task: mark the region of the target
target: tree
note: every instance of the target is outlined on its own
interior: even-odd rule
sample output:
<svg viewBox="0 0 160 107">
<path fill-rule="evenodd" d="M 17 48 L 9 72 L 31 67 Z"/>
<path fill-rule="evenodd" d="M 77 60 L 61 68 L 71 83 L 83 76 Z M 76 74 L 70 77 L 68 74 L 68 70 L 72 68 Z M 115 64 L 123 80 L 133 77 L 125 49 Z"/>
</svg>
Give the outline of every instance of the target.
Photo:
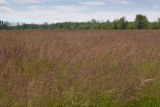
<svg viewBox="0 0 160 107">
<path fill-rule="evenodd" d="M 96 24 L 97 23 L 96 19 L 93 19 L 89 22 L 92 24 Z"/>
<path fill-rule="evenodd" d="M 135 29 L 135 26 L 133 22 L 128 22 L 127 27 L 127 29 Z"/>
<path fill-rule="evenodd" d="M 152 22 L 148 24 L 148 29 L 158 29 L 158 22 Z"/>
<path fill-rule="evenodd" d="M 127 21 L 125 17 L 124 17 L 120 18 L 120 20 L 118 22 L 118 29 L 126 29 L 127 27 L 128 22 Z"/>
<path fill-rule="evenodd" d="M 3 21 L 0 20 L 0 29 L 2 29 Z"/>
<path fill-rule="evenodd" d="M 118 24 L 119 20 L 114 20 L 112 24 L 112 29 L 116 29 L 114 30 L 118 29 Z"/>
<path fill-rule="evenodd" d="M 140 15 L 136 15 L 135 24 L 136 29 L 147 29 L 148 27 L 148 20 L 146 16 L 139 14 Z"/>
<path fill-rule="evenodd" d="M 112 29 L 111 23 L 108 19 L 107 21 L 102 23 L 101 25 L 101 29 Z"/>
<path fill-rule="evenodd" d="M 158 25 L 157 25 L 160 30 L 160 18 L 158 18 Z"/>
</svg>

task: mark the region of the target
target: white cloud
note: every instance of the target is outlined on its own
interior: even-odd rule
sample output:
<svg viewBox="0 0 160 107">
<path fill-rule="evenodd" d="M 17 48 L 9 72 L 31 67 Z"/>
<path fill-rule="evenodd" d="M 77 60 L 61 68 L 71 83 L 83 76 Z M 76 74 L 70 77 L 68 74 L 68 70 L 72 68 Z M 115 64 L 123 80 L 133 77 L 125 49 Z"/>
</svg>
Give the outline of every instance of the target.
<svg viewBox="0 0 160 107">
<path fill-rule="evenodd" d="M 56 10 L 69 11 L 74 11 L 79 7 L 73 6 L 61 5 L 57 5 L 59 6 L 52 7 Z"/>
<path fill-rule="evenodd" d="M 93 1 L 90 1 L 86 2 L 80 2 L 80 4 L 85 5 L 105 5 L 106 3 L 105 2 Z"/>
<path fill-rule="evenodd" d="M 105 0 L 111 3 L 113 3 L 124 4 L 125 5 L 130 4 L 130 0 Z"/>
<path fill-rule="evenodd" d="M 130 3 L 127 1 L 122 1 L 119 3 L 127 5 L 128 4 Z"/>
<path fill-rule="evenodd" d="M 90 8 L 86 6 L 72 5 L 59 5 L 51 6 L 47 6 L 43 5 L 45 6 L 30 6 L 28 7 L 28 11 L 33 11 L 31 12 L 36 11 L 38 11 L 43 10 L 44 12 L 47 11 L 54 11 L 52 12 L 56 11 L 61 13 L 68 12 L 78 12 L 83 11 L 88 9 Z"/>
<path fill-rule="evenodd" d="M 160 0 L 147 0 L 145 1 L 154 2 L 159 2 Z"/>
<path fill-rule="evenodd" d="M 154 6 L 152 7 L 156 9 L 160 7 L 158 5 L 154 5 Z"/>
<path fill-rule="evenodd" d="M 8 5 L 9 3 L 5 0 L 0 0 L 0 4 L 4 5 Z"/>
<path fill-rule="evenodd" d="M 158 17 L 160 17 L 160 12 L 146 11 L 142 10 L 144 11 L 128 12 L 124 12 L 120 10 L 115 12 L 116 11 L 98 10 L 91 6 L 93 5 L 97 5 L 98 3 L 99 2 L 94 2 L 90 3 L 84 2 L 83 1 L 84 5 L 51 5 L 53 6 L 45 5 L 33 5 L 33 4 L 20 10 L 21 11 L 14 11 L 10 8 L 4 6 L 0 6 L 0 11 L 4 11 L 6 12 L 1 12 L 0 19 L 6 20 L 11 22 L 15 22 L 38 23 L 48 22 L 49 23 L 57 22 L 72 21 L 77 21 L 79 22 L 84 21 L 88 21 L 92 19 L 102 20 L 105 21 L 108 19 L 112 21 L 115 19 L 125 16 L 129 21 L 133 21 L 136 15 L 140 13 L 146 15 L 150 21 L 154 21 L 157 20 Z M 130 2 L 130 0 L 106 0 L 106 2 L 125 4 L 131 3 Z M 23 1 L 23 3 L 41 3 L 45 1 L 43 0 L 29 0 L 22 0 L 21 2 Z M 104 4 L 99 3 L 100 6 Z"/>
<path fill-rule="evenodd" d="M 75 6 L 68 6 L 68 7 L 60 5 L 60 6 L 51 7 L 43 8 L 39 6 L 40 7 L 34 7 L 33 6 L 34 10 L 30 7 L 28 10 L 22 11 L 20 13 L 20 11 L 8 13 L 1 13 L 0 18 L 8 21 L 15 22 L 37 23 L 41 23 L 45 22 L 52 23 L 58 22 L 71 21 L 75 22 L 76 21 L 80 22 L 84 21 L 88 21 L 92 19 L 95 19 L 105 21 L 108 19 L 112 21 L 115 19 L 125 16 L 129 21 L 133 21 L 137 13 L 138 14 L 143 14 L 147 16 L 150 21 L 154 21 L 157 20 L 158 17 L 160 17 L 160 12 L 145 11 L 137 12 L 122 12 L 104 11 L 84 11 L 80 9 L 81 7 L 80 5 L 79 7 Z M 90 8 L 86 6 L 84 9 L 85 10 L 89 9 Z M 74 8 L 76 9 L 74 11 L 73 8 Z M 4 9 L 5 11 L 5 8 Z"/>
<path fill-rule="evenodd" d="M 0 11 L 7 12 L 12 12 L 14 11 L 10 8 L 5 6 L 0 6 Z"/>
<path fill-rule="evenodd" d="M 15 3 L 20 4 L 36 4 L 41 3 L 49 0 L 14 0 Z"/>
</svg>

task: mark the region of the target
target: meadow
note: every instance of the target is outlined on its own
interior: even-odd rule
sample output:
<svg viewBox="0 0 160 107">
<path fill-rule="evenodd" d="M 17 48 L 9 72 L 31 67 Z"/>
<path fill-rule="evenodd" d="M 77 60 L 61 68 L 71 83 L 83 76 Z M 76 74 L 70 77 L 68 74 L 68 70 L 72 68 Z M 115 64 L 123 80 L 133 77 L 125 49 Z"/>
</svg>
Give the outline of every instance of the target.
<svg viewBox="0 0 160 107">
<path fill-rule="evenodd" d="M 1 30 L 0 33 L 0 107 L 160 107 L 160 30 Z"/>
</svg>

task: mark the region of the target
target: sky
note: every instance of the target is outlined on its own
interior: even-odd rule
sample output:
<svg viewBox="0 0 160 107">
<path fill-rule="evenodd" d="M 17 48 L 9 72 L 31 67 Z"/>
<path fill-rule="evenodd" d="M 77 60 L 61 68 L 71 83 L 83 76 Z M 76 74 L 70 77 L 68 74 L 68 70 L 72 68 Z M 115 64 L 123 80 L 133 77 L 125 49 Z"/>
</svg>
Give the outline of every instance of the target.
<svg viewBox="0 0 160 107">
<path fill-rule="evenodd" d="M 142 14 L 147 16 L 150 22 L 151 21 L 156 21 L 159 17 L 160 19 L 160 0 L 0 0 L 0 20 L 2 20 L 12 22 L 36 23 L 39 24 L 46 22 L 50 23 L 65 22 L 84 22 L 92 20 L 90 19 L 95 19 L 99 21 L 104 21 L 108 20 L 113 21 L 114 19 L 118 19 L 121 17 L 125 16 L 128 21 L 133 21 L 137 13 L 138 14 Z"/>
</svg>

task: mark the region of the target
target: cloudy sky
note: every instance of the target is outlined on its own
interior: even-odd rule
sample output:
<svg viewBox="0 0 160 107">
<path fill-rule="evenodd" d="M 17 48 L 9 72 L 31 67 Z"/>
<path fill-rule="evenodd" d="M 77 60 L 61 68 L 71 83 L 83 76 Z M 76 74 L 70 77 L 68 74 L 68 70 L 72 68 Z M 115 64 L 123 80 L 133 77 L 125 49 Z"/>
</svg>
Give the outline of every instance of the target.
<svg viewBox="0 0 160 107">
<path fill-rule="evenodd" d="M 150 21 L 155 21 L 159 16 L 160 18 L 160 0 L 0 0 L 0 19 L 3 20 L 13 22 L 37 23 L 41 23 L 45 22 L 52 23 L 68 21 L 73 21 L 73 22 L 77 21 L 79 22 L 84 21 L 88 21 L 92 19 L 96 19 L 100 21 L 105 21 L 108 19 L 112 21 L 114 19 L 120 18 L 120 17 L 124 16 L 130 21 L 134 20 L 136 14 L 141 14 L 139 13 L 146 15 Z"/>
</svg>

